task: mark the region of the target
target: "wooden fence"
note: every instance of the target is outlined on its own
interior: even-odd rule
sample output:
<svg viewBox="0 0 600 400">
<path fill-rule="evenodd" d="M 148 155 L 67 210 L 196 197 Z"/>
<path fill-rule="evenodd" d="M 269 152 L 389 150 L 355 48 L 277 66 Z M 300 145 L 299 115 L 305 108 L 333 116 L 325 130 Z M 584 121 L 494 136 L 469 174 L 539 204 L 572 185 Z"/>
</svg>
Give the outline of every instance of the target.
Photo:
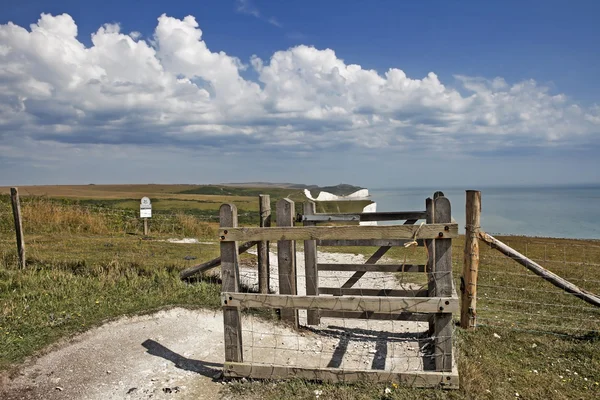
<svg viewBox="0 0 600 400">
<path fill-rule="evenodd" d="M 482 230 L 480 225 L 481 213 L 481 192 L 469 189 L 466 193 L 466 228 L 463 269 L 460 288 L 461 294 L 461 328 L 472 329 L 477 326 L 477 293 L 480 261 L 479 240 L 498 251 L 522 266 L 543 280 L 553 285 L 558 289 L 596 307 L 600 307 L 600 296 L 581 288 L 564 278 L 548 270 L 541 265 Z M 522 291 L 526 290 L 523 286 Z M 516 298 L 514 301 L 519 302 Z M 548 305 L 553 307 L 556 305 Z"/>
<path fill-rule="evenodd" d="M 296 217 L 304 226 L 295 226 L 295 203 L 287 198 L 277 202 L 276 227 L 238 227 L 236 205 L 224 204 L 220 210 L 220 236 L 222 280 L 222 303 L 224 318 L 225 357 L 224 376 L 231 377 L 268 378 L 275 379 L 296 377 L 327 381 L 343 381 L 364 380 L 409 382 L 412 386 L 458 388 L 458 374 L 454 368 L 452 337 L 453 333 L 452 314 L 460 309 L 452 277 L 452 239 L 458 236 L 458 225 L 451 219 L 451 203 L 440 191 L 431 199 L 426 199 L 426 211 L 409 212 L 342 214 L 316 214 L 314 202 L 305 202 L 303 214 Z M 241 308 L 263 308 L 280 309 L 280 318 L 296 328 L 299 326 L 298 309 L 307 309 L 307 325 L 317 325 L 324 317 L 416 321 L 428 321 L 434 346 L 435 371 L 394 372 L 373 370 L 324 368 L 307 368 L 290 365 L 268 365 L 243 362 Z M 261 285 L 261 293 L 240 293 L 238 242 L 263 243 L 277 240 L 277 250 L 279 281 L 279 294 L 268 294 Z M 405 290 L 356 289 L 352 287 L 369 271 L 401 273 L 422 272 L 428 275 L 428 289 Z M 378 250 L 363 264 L 337 264 L 317 263 L 317 246 L 379 246 Z M 428 261 L 422 265 L 375 264 L 392 246 L 403 246 L 407 243 L 427 247 Z M 304 241 L 306 295 L 298 295 L 296 264 L 296 241 Z M 353 275 L 339 287 L 319 286 L 319 271 L 352 271 Z M 404 225 L 374 226 L 341 225 L 329 226 L 318 226 L 324 222 L 386 221 L 403 219 Z M 266 270 L 262 263 L 259 269 L 259 282 L 269 281 L 264 276 Z M 416 225 L 417 220 L 426 220 L 422 224 Z"/>
</svg>

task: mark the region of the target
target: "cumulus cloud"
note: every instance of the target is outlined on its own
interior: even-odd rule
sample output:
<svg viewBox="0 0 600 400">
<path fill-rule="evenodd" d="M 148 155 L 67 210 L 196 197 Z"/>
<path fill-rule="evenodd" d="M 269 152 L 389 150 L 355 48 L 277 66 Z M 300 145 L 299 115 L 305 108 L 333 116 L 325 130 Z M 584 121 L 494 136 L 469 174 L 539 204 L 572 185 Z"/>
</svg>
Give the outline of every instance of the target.
<svg viewBox="0 0 600 400">
<path fill-rule="evenodd" d="M 457 75 L 452 83 L 443 83 L 433 71 L 423 78 L 410 78 L 398 67 L 380 72 L 344 62 L 332 49 L 318 49 L 303 45 L 276 52 L 267 61 L 256 57 L 246 61 L 209 47 L 195 18 L 191 16 L 180 19 L 160 15 L 152 37 L 144 40 L 138 32 L 122 33 L 118 24 L 106 24 L 92 34 L 92 45 L 87 47 L 77 39 L 78 28 L 71 16 L 42 14 L 38 22 L 27 29 L 12 23 L 0 25 L 0 141 L 17 147 L 19 141 L 42 141 L 69 144 L 143 144 L 182 147 L 281 148 L 299 152 L 336 148 L 393 148 L 411 150 L 493 151 L 522 146 L 534 147 L 597 144 L 600 131 L 600 106 L 585 107 L 531 80 L 509 84 L 501 78 L 490 79 Z M 257 81 L 245 79 L 241 73 L 250 67 L 257 73 Z M 253 15 L 250 2 L 239 2 L 240 10 Z"/>
</svg>

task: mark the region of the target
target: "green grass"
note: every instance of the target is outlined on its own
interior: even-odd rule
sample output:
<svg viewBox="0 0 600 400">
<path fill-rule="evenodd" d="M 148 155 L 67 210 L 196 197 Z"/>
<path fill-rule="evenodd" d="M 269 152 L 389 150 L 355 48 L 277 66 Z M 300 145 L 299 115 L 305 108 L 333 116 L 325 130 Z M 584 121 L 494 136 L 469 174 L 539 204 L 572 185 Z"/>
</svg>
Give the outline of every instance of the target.
<svg viewBox="0 0 600 400">
<path fill-rule="evenodd" d="M 220 285 L 209 280 L 192 284 L 181 282 L 178 272 L 196 262 L 212 258 L 217 255 L 217 246 L 173 244 L 142 240 L 133 236 L 111 237 L 78 237 L 58 235 L 33 236 L 28 242 L 28 266 L 26 270 L 17 269 L 13 240 L 3 237 L 0 243 L 0 346 L 0 369 L 4 369 L 63 337 L 85 330 L 108 319 L 124 315 L 148 312 L 162 307 L 175 305 L 215 308 L 219 306 Z"/>
</svg>

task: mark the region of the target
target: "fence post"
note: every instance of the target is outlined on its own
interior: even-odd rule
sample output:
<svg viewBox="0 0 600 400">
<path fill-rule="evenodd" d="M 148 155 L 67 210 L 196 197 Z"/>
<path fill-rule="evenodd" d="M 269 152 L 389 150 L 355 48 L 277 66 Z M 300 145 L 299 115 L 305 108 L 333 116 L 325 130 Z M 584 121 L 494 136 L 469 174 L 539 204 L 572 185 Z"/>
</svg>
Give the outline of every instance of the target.
<svg viewBox="0 0 600 400">
<path fill-rule="evenodd" d="M 270 274 L 269 249 L 269 241 L 262 241 L 258 243 L 258 270 L 259 290 L 261 294 L 269 294 Z M 261 194 L 259 197 L 259 205 L 260 227 L 271 227 L 271 221 L 270 196 Z"/>
<path fill-rule="evenodd" d="M 296 295 L 297 291 L 296 262 L 296 250 L 295 241 L 285 240 L 281 240 L 277 242 L 279 284 L 279 294 Z M 289 199 L 285 198 L 277 201 L 276 213 L 277 227 L 290 227 L 294 226 L 295 210 L 294 202 Z M 299 325 L 297 309 L 282 308 L 280 311 L 281 320 L 291 323 L 296 329 Z"/>
<path fill-rule="evenodd" d="M 319 295 L 318 286 L 319 282 L 318 278 L 317 259 L 317 251 L 316 240 L 306 240 L 304 243 L 305 265 L 306 285 L 306 295 Z M 318 310 L 307 310 L 307 325 L 318 325 L 320 322 L 320 318 Z M 314 215 L 316 212 L 316 206 L 314 202 L 310 201 L 306 201 L 304 204 L 304 215 Z M 304 226 L 315 226 L 317 222 L 304 221 Z"/>
<path fill-rule="evenodd" d="M 434 258 L 434 297 L 451 297 L 453 293 L 452 268 L 452 239 L 439 238 L 434 240 L 435 253 Z M 442 308 L 440 313 L 435 314 L 434 320 L 435 361 L 436 367 L 436 371 L 452 371 L 452 335 L 453 331 L 452 320 L 452 313 L 444 313 Z M 451 208 L 450 201 L 440 193 L 437 197 L 434 194 L 434 223 L 451 223 Z"/>
<path fill-rule="evenodd" d="M 466 190 L 466 224 L 464 256 L 463 268 L 461 280 L 461 315 L 460 324 L 463 329 L 471 329 L 476 327 L 476 311 L 477 289 L 477 282 L 479 263 L 479 248 L 478 237 L 480 229 L 481 201 L 481 192 L 473 190 Z"/>
<path fill-rule="evenodd" d="M 223 305 L 224 332 L 225 356 L 225 361 L 230 362 L 243 362 L 242 339 L 241 312 L 238 307 L 230 307 Z M 222 292 L 239 292 L 239 279 L 238 246 L 237 242 L 227 242 L 223 241 L 220 243 L 221 261 L 222 285 Z M 237 209 L 235 205 L 231 204 L 223 204 L 220 208 L 220 227 L 229 228 L 238 227 Z"/>
<path fill-rule="evenodd" d="M 22 217 L 21 212 L 20 201 L 18 192 L 18 188 L 11 188 L 11 198 L 12 208 L 14 219 L 17 246 L 19 265 L 21 269 L 25 269 L 26 265 L 25 243 L 24 240 L 22 224 Z"/>
<path fill-rule="evenodd" d="M 435 252 L 434 241 L 431 239 L 425 239 L 424 243 L 427 251 L 428 257 L 427 261 L 426 270 L 428 274 L 428 296 L 433 297 L 435 292 L 435 281 L 434 283 L 435 275 Z M 426 198 L 426 224 L 434 224 L 434 201 L 430 198 Z M 431 316 L 429 323 L 429 334 L 433 336 L 434 330 L 434 325 L 433 316 Z"/>
</svg>

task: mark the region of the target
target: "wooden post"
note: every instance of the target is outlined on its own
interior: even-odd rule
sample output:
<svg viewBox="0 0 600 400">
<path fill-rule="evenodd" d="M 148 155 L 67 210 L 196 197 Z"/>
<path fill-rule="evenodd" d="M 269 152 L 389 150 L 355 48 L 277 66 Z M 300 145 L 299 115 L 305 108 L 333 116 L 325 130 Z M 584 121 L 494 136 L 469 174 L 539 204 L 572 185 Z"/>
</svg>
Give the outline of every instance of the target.
<svg viewBox="0 0 600 400">
<path fill-rule="evenodd" d="M 144 236 L 147 236 L 148 234 L 148 218 L 143 218 L 144 222 Z"/>
<path fill-rule="evenodd" d="M 280 294 L 293 295 L 297 295 L 296 258 L 296 250 L 295 241 L 287 240 L 281 240 L 277 242 L 278 263 L 279 291 Z M 277 227 L 290 227 L 294 226 L 295 210 L 295 206 L 292 200 L 286 198 L 278 201 L 276 209 Z M 280 311 L 281 320 L 291 323 L 296 329 L 299 325 L 297 310 L 282 308 Z"/>
<path fill-rule="evenodd" d="M 243 362 L 242 339 L 241 310 L 237 307 L 223 306 L 224 332 L 225 356 L 225 361 L 230 362 Z M 237 242 L 228 242 L 222 241 L 220 245 L 221 258 L 222 288 L 222 292 L 239 292 L 239 270 Z M 220 227 L 225 228 L 238 227 L 237 209 L 235 205 L 231 204 L 223 204 L 220 208 Z"/>
<path fill-rule="evenodd" d="M 305 240 L 304 243 L 305 265 L 306 285 L 306 295 L 319 295 L 318 287 L 319 281 L 318 277 L 317 258 L 317 251 L 316 240 Z M 320 318 L 318 310 L 307 310 L 307 325 L 318 325 L 320 322 Z M 306 201 L 304 204 L 304 215 L 314 215 L 316 212 L 316 207 L 314 202 L 310 201 Z M 317 222 L 304 221 L 304 226 L 315 226 Z"/>
<path fill-rule="evenodd" d="M 466 225 L 463 270 L 461 280 L 461 313 L 460 324 L 463 329 L 471 329 L 476 327 L 476 305 L 477 283 L 479 263 L 479 246 L 478 237 L 480 229 L 481 201 L 481 191 L 468 190 L 466 193 Z"/>
<path fill-rule="evenodd" d="M 261 294 L 269 294 L 270 274 L 269 249 L 269 241 L 262 241 L 258 243 L 258 270 L 259 290 Z M 259 195 L 259 205 L 260 227 L 270 227 L 271 225 L 270 195 Z"/>
<path fill-rule="evenodd" d="M 18 188 L 11 188 L 11 198 L 14 220 L 16 236 L 17 248 L 20 269 L 24 269 L 26 266 L 26 262 L 25 245 L 22 224 L 22 219 L 21 212 L 20 201 L 18 193 Z"/>
<path fill-rule="evenodd" d="M 453 293 L 452 270 L 452 240 L 443 238 L 434 239 L 435 256 L 433 276 L 434 280 L 434 297 L 451 297 Z M 436 370 L 445 372 L 452 371 L 452 335 L 453 331 L 452 320 L 452 313 L 444 312 L 441 306 L 440 313 L 435 314 L 434 321 L 435 359 Z M 434 223 L 451 223 L 451 206 L 449 200 L 441 194 L 434 201 Z"/>
<path fill-rule="evenodd" d="M 428 275 L 428 296 L 434 296 L 435 288 L 434 281 L 435 273 L 434 275 L 435 263 L 435 252 L 434 241 L 431 239 L 425 239 L 424 243 L 427 250 L 428 257 L 426 266 L 426 270 Z M 433 199 L 427 197 L 426 202 L 426 223 L 430 224 L 434 223 L 434 204 Z M 429 323 L 429 334 L 433 336 L 435 327 L 434 325 L 433 316 L 432 316 Z"/>
</svg>

